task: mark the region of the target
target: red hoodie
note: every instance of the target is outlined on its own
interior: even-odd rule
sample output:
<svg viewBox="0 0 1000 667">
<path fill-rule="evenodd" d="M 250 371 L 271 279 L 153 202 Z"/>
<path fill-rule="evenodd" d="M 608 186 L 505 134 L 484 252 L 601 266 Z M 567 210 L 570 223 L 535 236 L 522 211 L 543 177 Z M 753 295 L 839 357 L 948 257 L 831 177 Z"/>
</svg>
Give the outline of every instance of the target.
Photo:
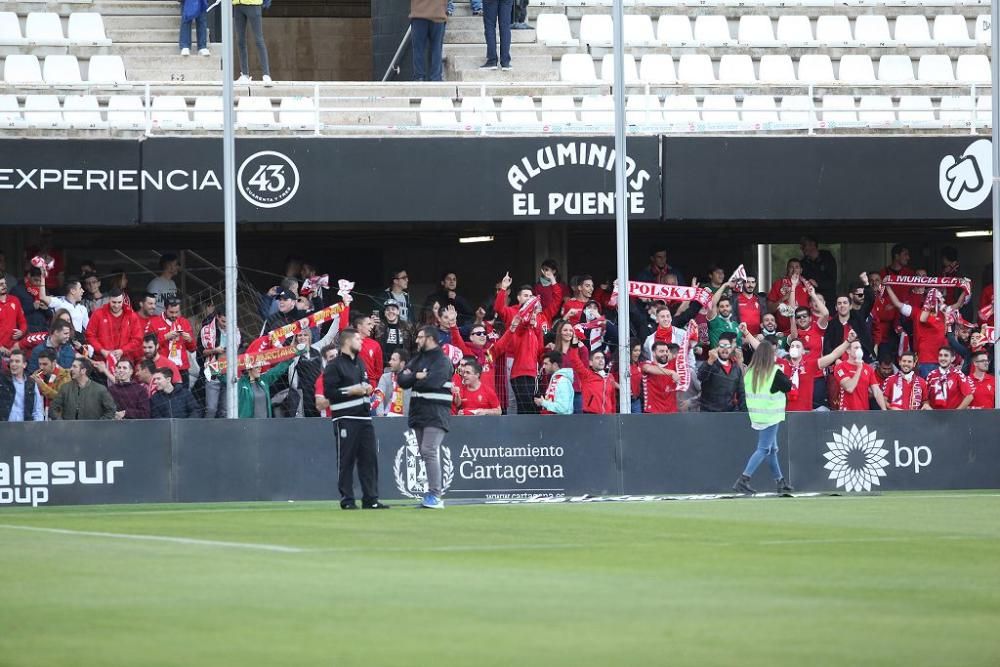
<svg viewBox="0 0 1000 667">
<path fill-rule="evenodd" d="M 591 414 L 615 414 L 617 410 L 617 389 L 612 375 L 602 376 L 583 362 L 578 354 L 569 353 L 563 357 L 574 371 L 575 379 L 579 379 L 582 387 L 582 394 L 583 412 Z"/>
<path fill-rule="evenodd" d="M 538 359 L 544 347 L 542 335 L 539 327 L 532 327 L 529 323 L 524 322 L 515 330 L 508 329 L 496 343 L 493 349 L 496 353 L 503 354 L 513 358 L 513 365 L 510 372 L 510 378 L 529 376 L 535 378 L 538 372 Z"/>
<path fill-rule="evenodd" d="M 537 282 L 534 287 L 534 292 L 540 299 L 542 304 L 543 312 L 549 322 L 555 321 L 561 309 L 563 301 L 568 291 L 568 287 L 560 283 L 555 283 L 547 286 Z"/>
<path fill-rule="evenodd" d="M 27 322 L 19 300 L 18 298 L 8 294 L 4 301 L 0 302 L 0 346 L 9 349 L 13 348 L 14 342 L 13 337 L 13 333 L 15 329 L 21 330 L 22 334 L 27 334 L 28 330 Z"/>
<path fill-rule="evenodd" d="M 381 345 L 374 339 L 370 337 L 365 337 L 362 341 L 360 356 L 365 366 L 369 376 L 369 383 L 374 387 L 382 376 L 384 367 L 384 363 Z"/>
<path fill-rule="evenodd" d="M 188 352 L 194 352 L 198 346 L 190 323 L 185 317 L 178 317 L 176 321 L 172 322 L 168 320 L 165 314 L 160 314 L 149 319 L 147 331 L 156 334 L 161 352 L 183 372 L 190 368 L 190 364 Z M 190 340 L 186 340 L 181 334 L 170 341 L 165 340 L 165 335 L 172 331 L 185 332 L 189 334 Z"/>
<path fill-rule="evenodd" d="M 495 345 L 495 341 L 488 341 L 484 347 L 476 347 L 471 345 L 464 341 L 457 326 L 450 329 L 452 344 L 459 348 L 464 355 L 470 355 L 475 357 L 482 368 L 481 378 L 481 382 L 491 388 L 495 387 L 495 381 L 494 358 L 493 349 Z"/>
<path fill-rule="evenodd" d="M 111 313 L 110 304 L 105 304 L 92 314 L 86 330 L 87 341 L 94 347 L 95 354 L 103 354 L 112 350 L 121 349 L 125 357 L 134 361 L 142 358 L 142 339 L 144 331 L 142 323 L 138 316 L 130 307 L 124 306 L 121 314 L 116 317 Z"/>
<path fill-rule="evenodd" d="M 507 306 L 507 290 L 498 290 L 495 300 L 494 307 L 497 314 L 508 328 L 520 309 L 519 305 Z M 545 308 L 543 304 L 543 311 L 537 318 L 543 334 L 549 332 L 551 319 L 546 313 Z"/>
</svg>

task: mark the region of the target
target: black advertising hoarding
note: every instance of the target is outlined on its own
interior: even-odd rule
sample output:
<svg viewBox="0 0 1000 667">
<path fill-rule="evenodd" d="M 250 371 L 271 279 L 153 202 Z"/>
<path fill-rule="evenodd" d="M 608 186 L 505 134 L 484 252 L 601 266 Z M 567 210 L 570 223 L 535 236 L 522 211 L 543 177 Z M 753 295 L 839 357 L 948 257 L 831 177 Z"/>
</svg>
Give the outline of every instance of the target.
<svg viewBox="0 0 1000 667">
<path fill-rule="evenodd" d="M 138 222 L 140 192 L 143 186 L 140 168 L 140 142 L 132 140 L 22 139 L 0 139 L 0 225 L 132 225 Z"/>
<path fill-rule="evenodd" d="M 990 139 L 968 135 L 941 137 L 916 136 L 762 137 L 663 137 L 663 162 L 664 220 L 788 220 L 988 220 L 991 216 L 992 153 Z"/>
<path fill-rule="evenodd" d="M 237 187 L 237 219 L 242 222 L 417 222 L 429 221 L 488 222 L 543 220 L 609 220 L 614 218 L 614 151 L 611 137 L 344 138 L 278 138 L 239 138 L 236 143 Z M 143 141 L 142 163 L 145 172 L 175 174 L 178 187 L 147 188 L 143 191 L 141 220 L 148 223 L 219 222 L 222 218 L 221 181 L 221 140 L 201 138 L 154 138 Z M 629 140 L 627 162 L 630 215 L 635 219 L 660 219 L 659 152 L 657 137 L 639 137 Z"/>
</svg>

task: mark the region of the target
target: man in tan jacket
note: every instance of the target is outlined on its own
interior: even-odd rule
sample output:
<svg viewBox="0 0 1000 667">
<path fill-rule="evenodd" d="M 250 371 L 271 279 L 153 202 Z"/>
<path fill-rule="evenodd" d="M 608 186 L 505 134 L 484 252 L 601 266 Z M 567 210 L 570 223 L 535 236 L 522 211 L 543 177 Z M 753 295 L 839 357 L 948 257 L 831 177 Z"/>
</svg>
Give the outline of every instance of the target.
<svg viewBox="0 0 1000 667">
<path fill-rule="evenodd" d="M 411 0 L 410 18 L 413 67 L 413 81 L 442 81 L 442 72 L 443 44 L 447 17 L 447 0 Z"/>
</svg>

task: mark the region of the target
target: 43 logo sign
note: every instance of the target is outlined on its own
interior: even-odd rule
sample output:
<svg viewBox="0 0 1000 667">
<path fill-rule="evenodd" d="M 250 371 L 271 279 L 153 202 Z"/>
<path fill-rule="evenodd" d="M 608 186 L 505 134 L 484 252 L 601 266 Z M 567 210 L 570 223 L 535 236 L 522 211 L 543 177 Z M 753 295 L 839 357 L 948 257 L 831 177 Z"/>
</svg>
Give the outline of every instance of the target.
<svg viewBox="0 0 1000 667">
<path fill-rule="evenodd" d="M 250 203 L 261 208 L 276 208 L 290 201 L 295 195 L 299 187 L 299 173 L 293 161 L 282 153 L 275 151 L 260 151 L 248 157 L 238 169 L 237 182 L 240 193 Z"/>
</svg>

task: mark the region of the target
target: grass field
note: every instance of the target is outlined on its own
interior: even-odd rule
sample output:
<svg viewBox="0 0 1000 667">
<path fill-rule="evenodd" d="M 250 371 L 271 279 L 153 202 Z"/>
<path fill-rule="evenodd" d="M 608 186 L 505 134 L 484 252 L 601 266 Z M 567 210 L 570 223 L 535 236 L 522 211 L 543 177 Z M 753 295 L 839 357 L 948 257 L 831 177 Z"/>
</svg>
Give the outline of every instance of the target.
<svg viewBox="0 0 1000 667">
<path fill-rule="evenodd" d="M 900 494 L 877 497 L 773 499 L 511 506 L 449 506 L 443 513 L 400 507 L 384 512 L 342 512 L 329 503 L 104 507 L 0 511 L 0 665 L 318 665 L 355 666 L 533 665 L 910 666 L 1000 666 L 1000 494 Z"/>
</svg>

